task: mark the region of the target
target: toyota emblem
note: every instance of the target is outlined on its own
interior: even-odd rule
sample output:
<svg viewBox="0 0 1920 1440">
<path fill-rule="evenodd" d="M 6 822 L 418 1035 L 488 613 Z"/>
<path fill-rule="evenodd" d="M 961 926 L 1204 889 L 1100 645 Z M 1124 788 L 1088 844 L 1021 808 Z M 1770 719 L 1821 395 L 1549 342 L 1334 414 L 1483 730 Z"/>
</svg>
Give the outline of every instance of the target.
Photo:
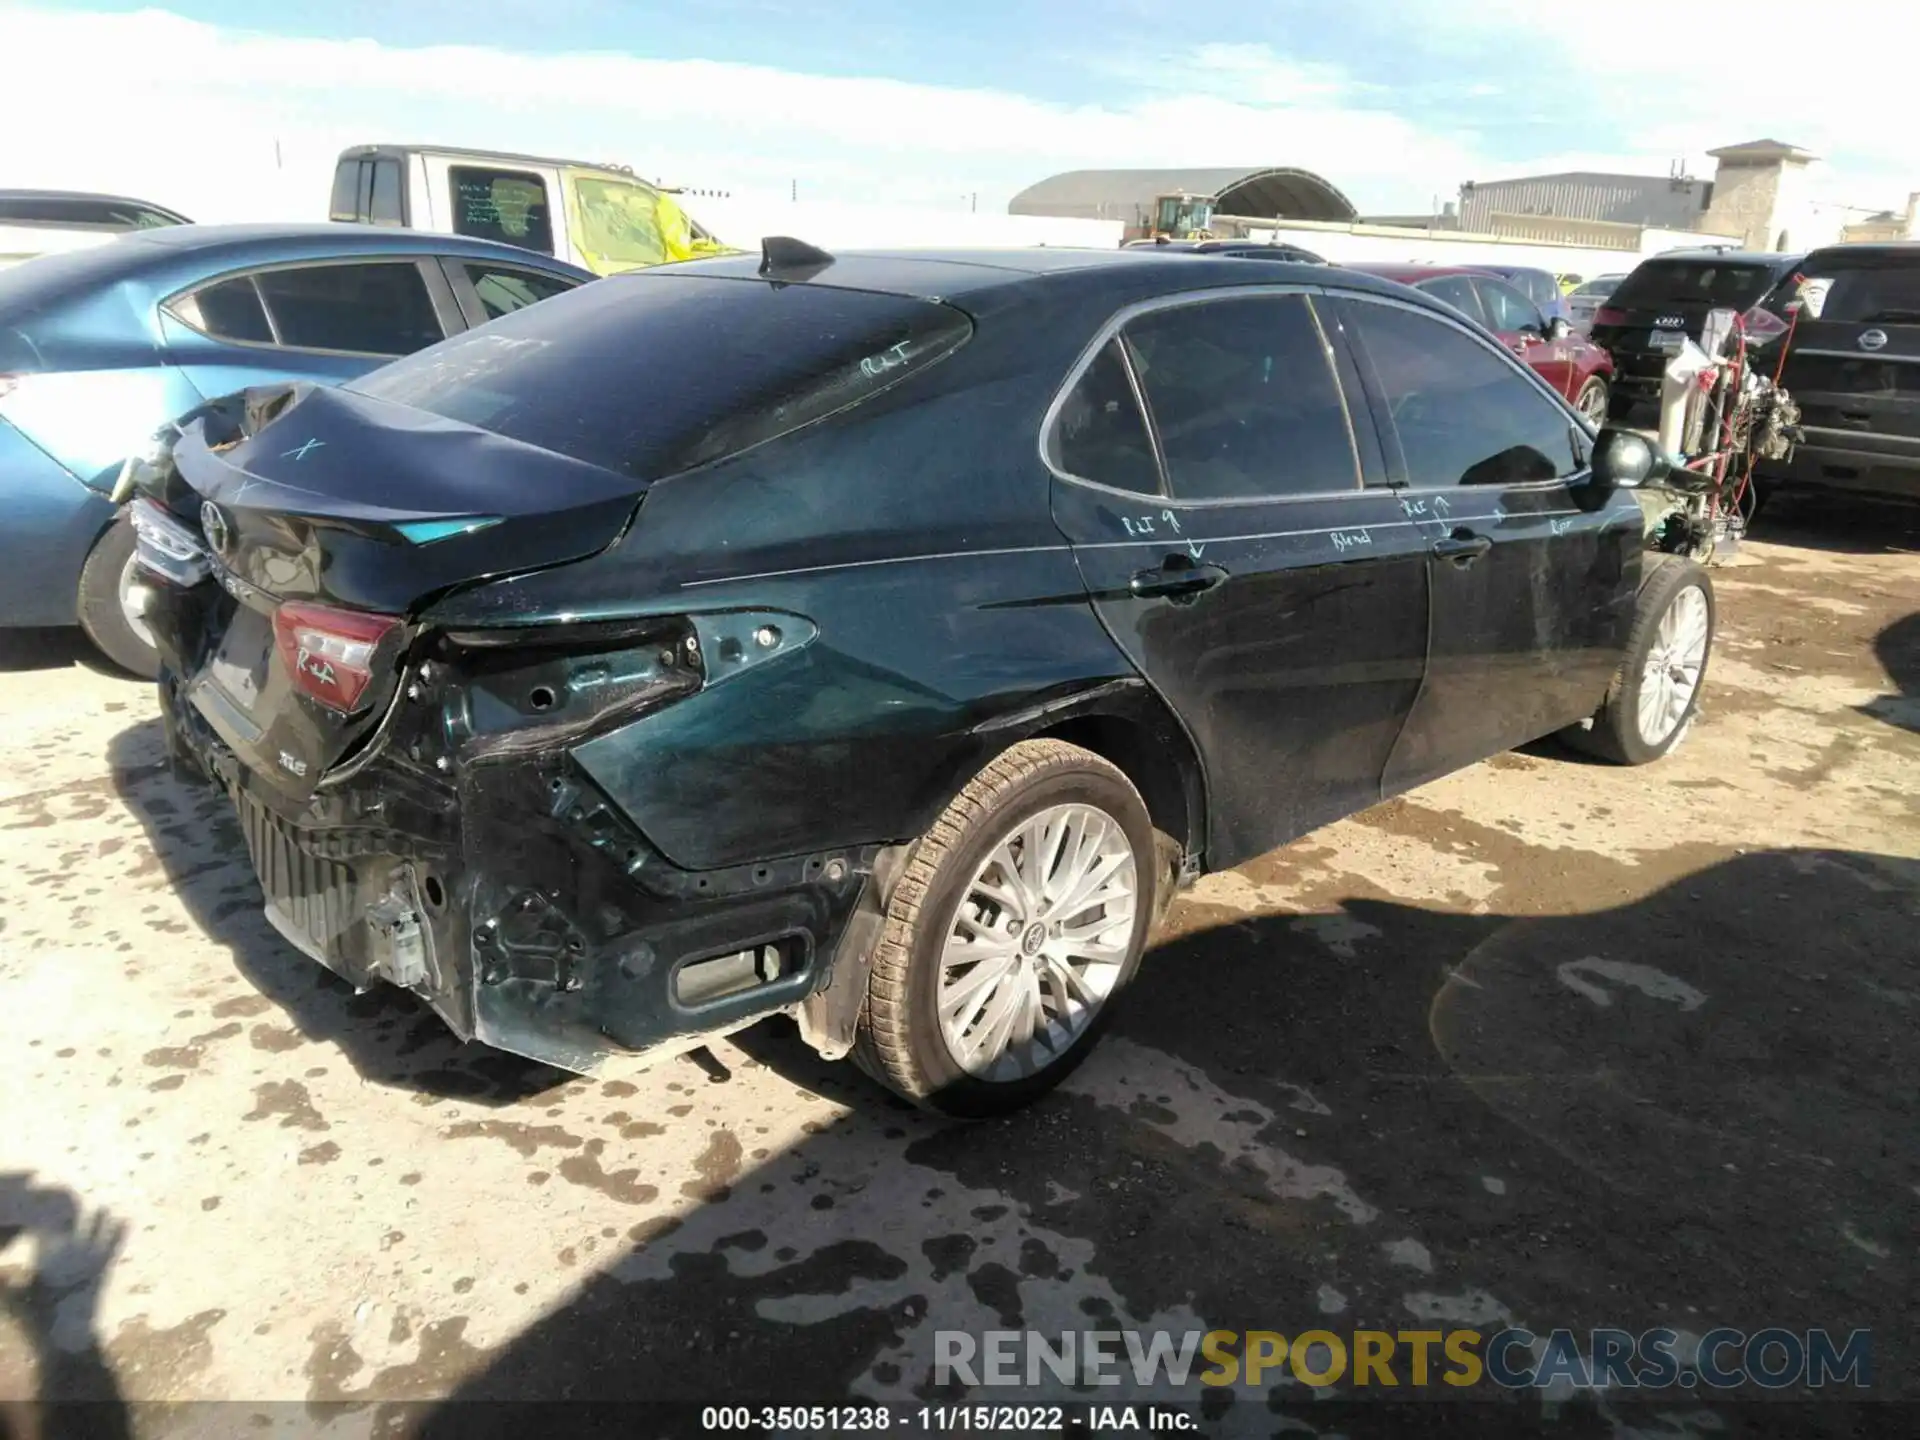
<svg viewBox="0 0 1920 1440">
<path fill-rule="evenodd" d="M 1860 335 L 1857 342 L 1860 348 L 1869 351 L 1877 351 L 1883 348 L 1888 342 L 1888 337 L 1884 331 L 1876 328 L 1866 331 Z"/>
<path fill-rule="evenodd" d="M 204 534 L 211 549 L 217 554 L 224 555 L 231 541 L 231 533 L 227 519 L 220 509 L 209 500 L 202 504 L 200 518 Z"/>
</svg>

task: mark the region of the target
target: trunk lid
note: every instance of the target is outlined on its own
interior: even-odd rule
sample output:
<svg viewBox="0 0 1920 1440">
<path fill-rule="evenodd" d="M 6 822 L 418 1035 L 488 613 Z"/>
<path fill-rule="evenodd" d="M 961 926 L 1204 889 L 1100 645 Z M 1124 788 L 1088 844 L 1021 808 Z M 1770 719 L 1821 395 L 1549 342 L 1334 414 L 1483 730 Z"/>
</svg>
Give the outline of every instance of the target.
<svg viewBox="0 0 1920 1440">
<path fill-rule="evenodd" d="M 209 419 L 190 426 L 171 451 L 173 468 L 185 488 L 172 496 L 173 509 L 197 524 L 228 602 L 200 610 L 205 622 L 178 656 L 185 696 L 257 776 L 290 801 L 305 801 L 323 775 L 373 729 L 395 693 L 414 615 L 426 603 L 457 587 L 580 560 L 602 551 L 620 535 L 646 485 L 639 480 L 453 420 L 351 391 L 303 386 L 250 399 L 239 427 Z M 368 614 L 397 620 L 353 656 L 371 675 L 346 709 L 315 697 L 314 675 L 332 674 L 342 655 L 312 643 L 312 633 L 289 623 L 344 613 L 339 626 L 350 632 Z"/>
<path fill-rule="evenodd" d="M 1713 259 L 1648 260 L 1633 272 L 1597 307 L 1590 338 L 1610 351 L 1624 375 L 1657 377 L 1684 339 L 1700 340 L 1709 313 L 1720 308 L 1743 313 L 1764 300 L 1775 283 L 1779 267 L 1766 262 Z"/>
</svg>

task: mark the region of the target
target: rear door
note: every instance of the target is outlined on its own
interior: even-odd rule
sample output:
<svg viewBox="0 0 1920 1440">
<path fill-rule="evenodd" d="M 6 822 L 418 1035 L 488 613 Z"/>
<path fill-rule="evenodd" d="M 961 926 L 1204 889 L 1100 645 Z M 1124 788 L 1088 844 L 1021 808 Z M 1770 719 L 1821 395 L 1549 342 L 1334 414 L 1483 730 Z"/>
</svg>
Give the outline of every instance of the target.
<svg viewBox="0 0 1920 1440">
<path fill-rule="evenodd" d="M 1920 469 L 1920 250 L 1829 251 L 1809 258 L 1799 315 L 1783 382 L 1802 410 L 1805 452 L 1834 452 L 1854 470 L 1877 466 Z"/>
<path fill-rule="evenodd" d="M 1378 410 L 1385 414 L 1387 462 L 1407 482 L 1400 504 L 1425 535 L 1430 551 L 1431 633 L 1424 685 L 1385 770 L 1383 790 L 1394 794 L 1559 728 L 1595 710 L 1624 648 L 1639 576 L 1643 521 L 1630 491 L 1600 495 L 1586 469 L 1584 434 L 1566 406 L 1485 338 L 1437 314 L 1379 297 L 1347 296 L 1341 304 Z"/>
<path fill-rule="evenodd" d="M 1386 478 L 1377 440 L 1343 341 L 1307 290 L 1263 287 L 1179 298 L 1131 313 L 1088 356 L 1059 401 L 1046 437 L 1056 520 L 1073 545 L 1092 602 L 1117 643 L 1186 725 L 1203 763 L 1209 795 L 1209 865 L 1232 865 L 1378 799 L 1382 768 L 1419 687 L 1427 630 L 1424 536 L 1403 514 Z"/>
</svg>

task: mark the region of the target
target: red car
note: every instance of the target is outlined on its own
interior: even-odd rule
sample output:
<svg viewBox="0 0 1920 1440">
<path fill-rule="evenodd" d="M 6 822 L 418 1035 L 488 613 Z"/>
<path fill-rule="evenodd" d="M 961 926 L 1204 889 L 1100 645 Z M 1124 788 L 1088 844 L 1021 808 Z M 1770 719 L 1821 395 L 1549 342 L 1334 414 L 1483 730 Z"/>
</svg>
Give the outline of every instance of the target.
<svg viewBox="0 0 1920 1440">
<path fill-rule="evenodd" d="M 1490 330 L 1544 380 L 1569 399 L 1580 412 L 1597 427 L 1607 424 L 1612 362 L 1606 350 L 1573 334 L 1564 320 L 1548 321 L 1531 300 L 1507 281 L 1489 272 L 1465 267 L 1375 264 L 1355 264 L 1342 267 L 1406 284 L 1440 300 Z"/>
</svg>

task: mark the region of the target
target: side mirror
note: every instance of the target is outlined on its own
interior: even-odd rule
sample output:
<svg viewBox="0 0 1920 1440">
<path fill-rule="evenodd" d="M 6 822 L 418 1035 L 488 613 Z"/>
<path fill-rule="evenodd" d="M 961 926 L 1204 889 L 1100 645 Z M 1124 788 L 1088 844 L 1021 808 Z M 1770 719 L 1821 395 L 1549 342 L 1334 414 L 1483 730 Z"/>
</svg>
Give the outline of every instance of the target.
<svg viewBox="0 0 1920 1440">
<path fill-rule="evenodd" d="M 1572 333 L 1572 328 L 1568 320 L 1563 317 L 1556 316 L 1547 322 L 1546 337 L 1549 341 L 1560 341 L 1569 338 Z"/>
<path fill-rule="evenodd" d="M 1591 457 L 1591 472 L 1595 481 L 1609 490 L 1617 488 L 1637 488 L 1659 483 L 1671 472 L 1671 464 L 1652 441 L 1636 430 L 1610 426 L 1600 429 Z"/>
</svg>

